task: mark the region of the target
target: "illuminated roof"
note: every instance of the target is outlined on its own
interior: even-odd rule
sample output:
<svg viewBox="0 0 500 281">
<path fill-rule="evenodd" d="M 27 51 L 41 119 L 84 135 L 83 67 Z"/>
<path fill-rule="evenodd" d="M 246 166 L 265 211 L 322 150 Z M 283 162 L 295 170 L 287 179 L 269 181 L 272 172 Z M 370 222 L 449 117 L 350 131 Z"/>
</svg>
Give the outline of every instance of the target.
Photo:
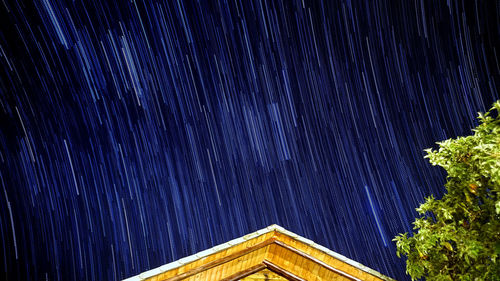
<svg viewBox="0 0 500 281">
<path fill-rule="evenodd" d="M 394 280 L 383 275 L 378 272 L 291 232 L 277 225 L 272 225 L 266 228 L 198 253 L 148 271 L 124 280 L 129 281 L 149 280 L 154 281 L 166 280 L 170 281 L 179 280 L 222 280 L 226 281 L 235 280 L 256 281 L 266 276 L 271 280 L 290 280 L 294 281 L 311 280 Z"/>
</svg>

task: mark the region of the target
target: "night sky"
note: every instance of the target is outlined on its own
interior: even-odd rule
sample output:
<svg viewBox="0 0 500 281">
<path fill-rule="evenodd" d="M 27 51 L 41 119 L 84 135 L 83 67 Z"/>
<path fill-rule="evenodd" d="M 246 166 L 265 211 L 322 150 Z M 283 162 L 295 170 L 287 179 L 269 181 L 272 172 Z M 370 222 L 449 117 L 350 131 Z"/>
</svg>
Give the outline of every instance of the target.
<svg viewBox="0 0 500 281">
<path fill-rule="evenodd" d="M 210 1 L 57 1 L 53 0 L 21 1 L 1 0 L 0 11 L 0 280 L 119 280 L 225 242 L 274 223 L 398 280 L 407 280 L 404 260 L 396 257 L 393 236 L 411 230 L 416 208 L 429 194 L 442 195 L 445 173 L 424 160 L 424 148 L 437 147 L 434 142 L 471 133 L 478 111 L 486 111 L 499 96 L 500 78 L 500 2 L 495 0 L 307 1 L 260 0 Z"/>
</svg>

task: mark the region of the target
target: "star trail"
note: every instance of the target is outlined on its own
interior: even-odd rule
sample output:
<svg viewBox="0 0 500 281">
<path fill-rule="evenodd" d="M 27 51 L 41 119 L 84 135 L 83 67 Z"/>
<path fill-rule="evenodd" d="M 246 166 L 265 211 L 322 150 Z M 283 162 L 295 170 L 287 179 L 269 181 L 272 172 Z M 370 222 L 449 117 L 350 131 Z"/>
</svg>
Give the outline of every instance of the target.
<svg viewBox="0 0 500 281">
<path fill-rule="evenodd" d="M 500 76 L 500 3 L 494 0 L 402 1 L 359 0 L 311 1 L 231 1 L 64 1 L 46 0 L 28 1 L 4 0 L 0 3 L 0 238 L 0 278 L 4 280 L 120 280 L 268 226 L 274 223 L 398 280 L 406 280 L 404 260 L 396 258 L 393 236 L 411 230 L 416 207 L 430 194 L 441 195 L 444 189 L 445 173 L 423 159 L 425 148 L 434 147 L 436 141 L 471 133 L 478 111 L 486 111 L 499 96 Z"/>
</svg>

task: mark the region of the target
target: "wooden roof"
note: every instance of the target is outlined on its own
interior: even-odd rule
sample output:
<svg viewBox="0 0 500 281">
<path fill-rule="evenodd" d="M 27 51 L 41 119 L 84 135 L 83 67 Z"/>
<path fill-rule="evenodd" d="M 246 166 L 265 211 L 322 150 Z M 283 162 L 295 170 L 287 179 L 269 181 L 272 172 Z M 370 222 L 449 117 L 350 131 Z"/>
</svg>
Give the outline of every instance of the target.
<svg viewBox="0 0 500 281">
<path fill-rule="evenodd" d="M 290 280 L 294 281 L 311 280 L 382 280 L 393 281 L 393 279 L 383 275 L 376 271 L 343 256 L 300 236 L 288 231 L 277 225 L 272 225 L 266 228 L 198 253 L 148 271 L 124 280 L 125 281 L 133 281 L 146 280 L 150 281 L 209 280 L 222 280 L 226 281 L 237 280 L 254 281 L 267 279 L 261 277 L 269 276 L 268 280 Z"/>
</svg>

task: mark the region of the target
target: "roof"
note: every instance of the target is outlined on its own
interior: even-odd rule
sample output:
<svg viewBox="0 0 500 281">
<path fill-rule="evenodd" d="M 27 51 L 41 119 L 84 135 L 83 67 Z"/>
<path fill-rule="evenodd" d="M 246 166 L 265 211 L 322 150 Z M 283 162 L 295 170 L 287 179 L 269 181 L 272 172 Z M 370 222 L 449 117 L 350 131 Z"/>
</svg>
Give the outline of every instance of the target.
<svg viewBox="0 0 500 281">
<path fill-rule="evenodd" d="M 272 225 L 266 228 L 192 255 L 147 271 L 124 280 L 129 281 L 149 280 L 154 281 L 166 280 L 170 281 L 179 280 L 239 280 L 265 270 L 269 270 L 289 280 L 382 280 L 393 281 L 393 279 L 348 258 L 289 231 L 277 225 Z"/>
</svg>

